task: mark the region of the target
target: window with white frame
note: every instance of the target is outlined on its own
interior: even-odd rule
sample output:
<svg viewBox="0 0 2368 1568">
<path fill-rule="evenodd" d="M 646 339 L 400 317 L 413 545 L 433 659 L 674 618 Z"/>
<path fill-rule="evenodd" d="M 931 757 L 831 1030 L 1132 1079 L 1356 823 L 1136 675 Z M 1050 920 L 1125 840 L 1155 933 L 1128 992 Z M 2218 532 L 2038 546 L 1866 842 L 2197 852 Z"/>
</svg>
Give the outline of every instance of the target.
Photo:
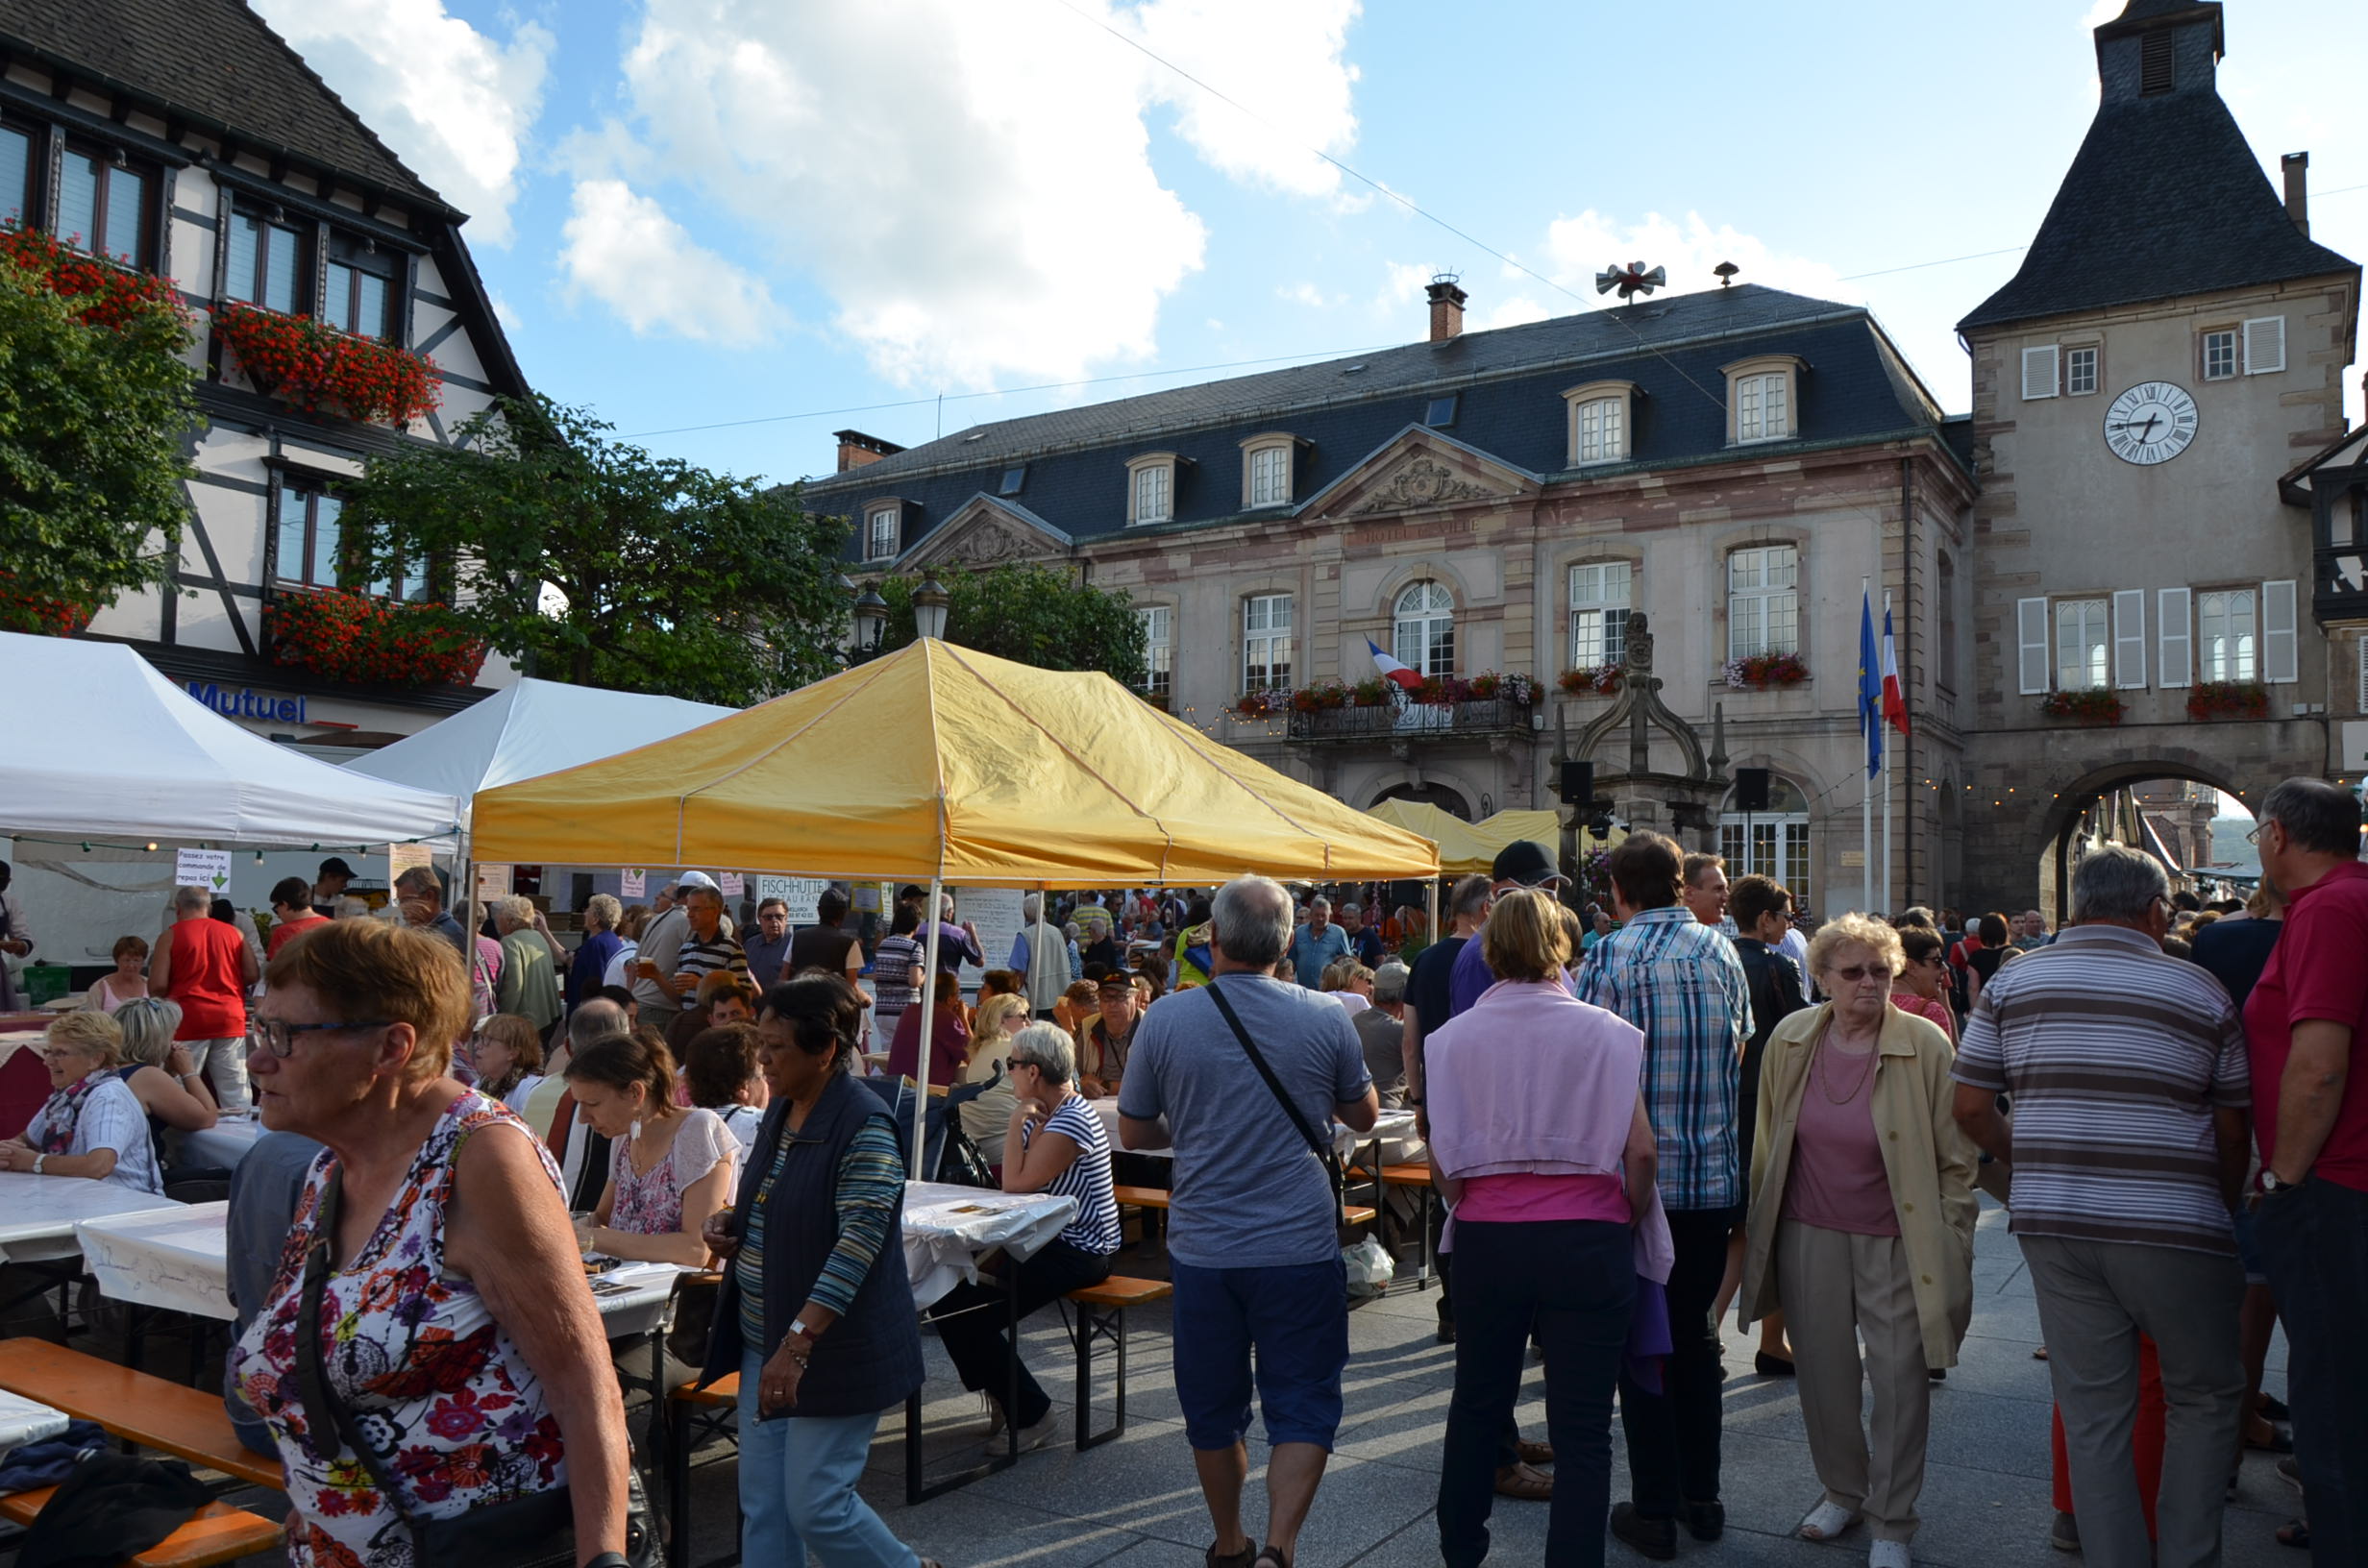
<svg viewBox="0 0 2368 1568">
<path fill-rule="evenodd" d="M 893 505 L 875 507 L 867 514 L 866 559 L 872 561 L 891 559 L 898 553 L 899 532 L 899 508 Z"/>
<path fill-rule="evenodd" d="M 1780 371 L 1738 377 L 1734 387 L 1736 438 L 1739 443 L 1784 439 L 1792 433 L 1790 407 L 1790 373 Z"/>
<path fill-rule="evenodd" d="M 1175 465 L 1172 456 L 1139 459 L 1130 466 L 1128 522 L 1134 526 L 1170 522 L 1173 515 Z"/>
<path fill-rule="evenodd" d="M 1625 629 L 1631 606 L 1632 564 L 1624 561 L 1575 564 L 1570 570 L 1571 668 L 1585 670 L 1623 664 L 1625 657 Z"/>
<path fill-rule="evenodd" d="M 1139 606 L 1136 612 L 1145 631 L 1146 675 L 1141 689 L 1148 696 L 1166 698 L 1172 694 L 1173 644 L 1172 640 L 1173 609 L 1167 605 Z"/>
<path fill-rule="evenodd" d="M 2094 395 L 2098 391 L 2100 349 L 2095 346 L 2073 347 L 2066 351 L 2064 364 L 2064 392 L 2069 396 Z"/>
<path fill-rule="evenodd" d="M 1393 618 L 1393 656 L 1421 676 L 1445 676 L 1455 673 L 1454 600 L 1446 586 L 1429 578 L 1409 585 L 1396 597 Z"/>
<path fill-rule="evenodd" d="M 1732 791 L 1722 808 L 1720 820 L 1720 851 L 1730 875 L 1759 874 L 1770 877 L 1786 887 L 1800 907 L 1808 906 L 1811 894 L 1810 821 L 1809 801 L 1800 790 L 1782 775 L 1771 776 L 1767 810 L 1748 814 L 1736 810 Z"/>
<path fill-rule="evenodd" d="M 2207 331 L 2202 336 L 2202 376 L 2207 381 L 2232 379 L 2237 375 L 2237 332 L 2232 329 Z"/>
<path fill-rule="evenodd" d="M 1797 653 L 1799 649 L 1798 606 L 1798 546 L 1773 545 L 1736 550 L 1728 556 L 1728 658 L 1741 658 L 1766 653 Z"/>
<path fill-rule="evenodd" d="M 1278 441 L 1250 448 L 1246 454 L 1246 505 L 1255 507 L 1287 504 L 1292 498 L 1292 444 Z"/>
<path fill-rule="evenodd" d="M 1625 426 L 1625 399 L 1613 396 L 1590 399 L 1576 405 L 1574 411 L 1576 426 L 1575 461 L 1582 464 L 1616 461 L 1627 456 Z"/>
<path fill-rule="evenodd" d="M 2057 690 L 2077 691 L 2109 686 L 2110 645 L 2108 599 L 2063 599 L 2054 602 Z"/>
<path fill-rule="evenodd" d="M 2202 681 L 2249 682 L 2258 679 L 2258 631 L 2256 598 L 2252 589 L 2201 591 L 2195 595 L 2197 678 Z"/>
<path fill-rule="evenodd" d="M 1243 600 L 1243 690 L 1256 691 L 1288 686 L 1293 678 L 1294 597 L 1286 593 L 1251 595 Z"/>
</svg>

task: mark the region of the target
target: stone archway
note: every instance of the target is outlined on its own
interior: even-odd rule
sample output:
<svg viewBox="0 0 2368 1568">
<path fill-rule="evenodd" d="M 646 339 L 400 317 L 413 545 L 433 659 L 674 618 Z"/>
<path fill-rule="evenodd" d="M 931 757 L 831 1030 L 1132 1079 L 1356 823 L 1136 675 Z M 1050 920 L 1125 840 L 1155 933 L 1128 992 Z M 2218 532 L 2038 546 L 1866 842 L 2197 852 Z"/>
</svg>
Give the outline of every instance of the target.
<svg viewBox="0 0 2368 1568">
<path fill-rule="evenodd" d="M 2107 757 L 2090 757 L 2088 768 L 2040 802 L 2024 803 L 2014 790 L 1973 804 L 1970 819 L 1992 818 L 1992 834 L 2009 840 L 2024 872 L 2019 882 L 1999 897 L 1995 884 L 1966 908 L 2014 908 L 2036 906 L 2061 920 L 2068 910 L 2074 836 L 2092 807 L 2118 789 L 2154 781 L 2183 781 L 2207 786 L 2246 803 L 2257 801 L 2278 779 L 2296 770 L 2273 770 L 2263 777 L 2231 765 L 2230 759 L 2177 746 L 2133 747 Z"/>
<path fill-rule="evenodd" d="M 1470 803 L 1460 791 L 1451 786 L 1434 781 L 1420 783 L 1399 783 L 1383 788 L 1375 794 L 1368 809 L 1392 799 L 1404 799 L 1437 806 L 1462 821 L 1468 821 L 1476 820 Z"/>
</svg>

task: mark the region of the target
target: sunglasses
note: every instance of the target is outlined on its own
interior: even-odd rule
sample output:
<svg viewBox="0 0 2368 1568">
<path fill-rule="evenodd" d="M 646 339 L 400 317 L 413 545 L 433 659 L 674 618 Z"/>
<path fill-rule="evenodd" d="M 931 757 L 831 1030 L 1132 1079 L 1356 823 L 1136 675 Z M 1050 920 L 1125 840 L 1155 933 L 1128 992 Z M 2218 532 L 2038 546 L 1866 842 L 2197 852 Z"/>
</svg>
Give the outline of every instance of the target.
<svg viewBox="0 0 2368 1568">
<path fill-rule="evenodd" d="M 1877 965 L 1838 968 L 1828 971 L 1836 980 L 1852 983 L 1861 983 L 1871 980 L 1888 981 L 1893 977 L 1887 966 Z"/>
</svg>

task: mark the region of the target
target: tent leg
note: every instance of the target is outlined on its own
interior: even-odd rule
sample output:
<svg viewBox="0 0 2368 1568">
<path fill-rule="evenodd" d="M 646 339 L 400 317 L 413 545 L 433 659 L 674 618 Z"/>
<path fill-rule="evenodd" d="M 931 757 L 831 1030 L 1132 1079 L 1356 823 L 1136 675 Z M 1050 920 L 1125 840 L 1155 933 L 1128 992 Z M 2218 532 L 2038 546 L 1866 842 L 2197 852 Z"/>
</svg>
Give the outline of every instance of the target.
<svg viewBox="0 0 2368 1568">
<path fill-rule="evenodd" d="M 930 1071 L 940 942 L 942 877 L 931 878 L 925 909 L 925 973 L 914 1003 L 923 1010 L 915 1072 L 916 1090 L 912 1137 L 912 1161 L 908 1173 L 908 1180 L 923 1180 L 925 1135 L 925 1116 Z"/>
<path fill-rule="evenodd" d="M 1040 887 L 1037 891 L 1039 909 L 1036 930 L 1030 948 L 1031 971 L 1040 964 L 1048 964 L 1048 907 L 1049 896 L 1048 889 Z M 1030 992 L 1031 1011 L 1033 1015 L 1034 977 L 1032 972 L 1022 981 Z M 1049 1004 L 1045 1011 L 1049 1012 Z"/>
</svg>

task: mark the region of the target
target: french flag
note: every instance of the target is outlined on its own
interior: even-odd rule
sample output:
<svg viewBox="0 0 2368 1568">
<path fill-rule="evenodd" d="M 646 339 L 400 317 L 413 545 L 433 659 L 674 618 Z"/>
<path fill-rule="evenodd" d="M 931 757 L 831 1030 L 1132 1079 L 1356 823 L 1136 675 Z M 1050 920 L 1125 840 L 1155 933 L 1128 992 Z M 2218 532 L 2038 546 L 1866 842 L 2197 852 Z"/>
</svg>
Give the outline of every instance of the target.
<svg viewBox="0 0 2368 1568">
<path fill-rule="evenodd" d="M 1884 720 L 1904 736 L 1911 735 L 1910 720 L 1898 669 L 1890 610 L 1887 604 L 1882 640 L 1882 664 L 1881 709 Z"/>
<path fill-rule="evenodd" d="M 1379 673 L 1386 678 L 1410 692 L 1420 688 L 1422 677 L 1414 671 L 1394 658 L 1369 638 L 1368 645 Z"/>
</svg>

